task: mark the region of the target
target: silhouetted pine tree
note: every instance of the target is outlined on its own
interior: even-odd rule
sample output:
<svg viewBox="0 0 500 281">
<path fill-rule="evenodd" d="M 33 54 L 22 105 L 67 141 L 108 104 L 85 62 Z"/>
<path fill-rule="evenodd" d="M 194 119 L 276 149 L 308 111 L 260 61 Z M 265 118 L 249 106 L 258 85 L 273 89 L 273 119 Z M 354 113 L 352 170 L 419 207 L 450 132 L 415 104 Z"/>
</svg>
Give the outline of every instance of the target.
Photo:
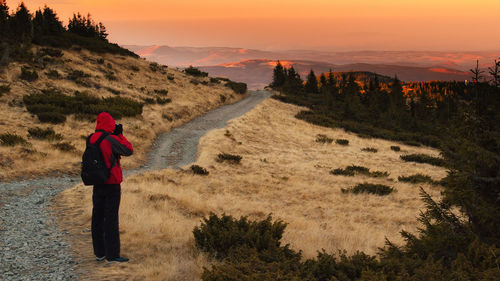
<svg viewBox="0 0 500 281">
<path fill-rule="evenodd" d="M 285 83 L 286 78 L 285 75 L 284 69 L 279 60 L 278 60 L 276 65 L 273 71 L 273 79 L 270 85 L 273 88 L 278 89 L 282 87 Z"/>
<path fill-rule="evenodd" d="M 31 43 L 31 39 L 33 38 L 33 31 L 32 16 L 22 1 L 14 15 L 10 17 L 9 21 L 9 25 L 12 37 L 21 42 L 26 43 Z"/>
<path fill-rule="evenodd" d="M 1 2 L 0 5 L 0 41 L 5 41 L 8 34 L 9 28 L 8 22 L 9 24 L 9 9 L 6 3 L 7 2 Z"/>
<path fill-rule="evenodd" d="M 489 67 L 489 73 L 492 77 L 492 81 L 491 81 L 493 86 L 498 87 L 500 86 L 500 61 L 495 60 L 494 63 L 493 67 Z"/>
<path fill-rule="evenodd" d="M 319 93 L 318 86 L 318 82 L 313 70 L 311 69 L 306 79 L 305 90 L 306 92 L 311 93 Z"/>
<path fill-rule="evenodd" d="M 297 95 L 302 93 L 303 91 L 303 82 L 300 76 L 295 70 L 292 65 L 287 71 L 287 75 L 285 80 L 285 84 L 283 86 L 283 91 L 288 94 L 292 94 Z"/>
<path fill-rule="evenodd" d="M 474 75 L 472 77 L 472 81 L 475 83 L 479 83 L 480 81 L 484 76 L 482 75 L 484 72 L 484 71 L 480 69 L 478 64 L 478 60 L 477 59 L 475 68 L 471 69 L 470 68 L 470 72 Z"/>
<path fill-rule="evenodd" d="M 326 94 L 328 91 L 328 85 L 326 77 L 324 73 L 322 73 L 320 77 L 320 87 L 319 91 L 324 94 Z"/>
</svg>

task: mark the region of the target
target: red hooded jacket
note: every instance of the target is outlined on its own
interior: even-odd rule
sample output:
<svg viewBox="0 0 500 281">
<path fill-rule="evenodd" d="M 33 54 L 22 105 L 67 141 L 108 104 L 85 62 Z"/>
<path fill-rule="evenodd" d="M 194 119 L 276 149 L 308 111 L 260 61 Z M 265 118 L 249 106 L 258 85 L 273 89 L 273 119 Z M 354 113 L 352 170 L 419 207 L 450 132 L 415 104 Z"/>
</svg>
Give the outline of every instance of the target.
<svg viewBox="0 0 500 281">
<path fill-rule="evenodd" d="M 123 178 L 122 171 L 120 164 L 120 156 L 130 156 L 133 152 L 133 148 L 131 144 L 122 134 L 116 135 L 111 134 L 115 128 L 115 122 L 111 115 L 105 112 L 101 112 L 97 117 L 96 132 L 90 137 L 90 143 L 95 143 L 104 132 L 111 133 L 100 143 L 100 148 L 107 166 L 110 170 L 110 176 L 104 184 L 120 184 Z"/>
</svg>

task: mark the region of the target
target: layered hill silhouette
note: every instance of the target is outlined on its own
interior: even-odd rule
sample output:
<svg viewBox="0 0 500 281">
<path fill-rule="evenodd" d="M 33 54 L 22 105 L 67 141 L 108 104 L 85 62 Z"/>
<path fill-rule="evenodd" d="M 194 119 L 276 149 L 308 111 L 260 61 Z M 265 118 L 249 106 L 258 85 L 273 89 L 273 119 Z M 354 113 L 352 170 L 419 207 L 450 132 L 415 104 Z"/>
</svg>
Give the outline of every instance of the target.
<svg viewBox="0 0 500 281">
<path fill-rule="evenodd" d="M 285 64 L 293 65 L 296 70 L 304 77 L 310 69 L 314 69 L 317 73 L 328 72 L 331 68 L 335 71 L 368 71 L 392 77 L 396 76 L 403 81 L 429 81 L 434 80 L 457 81 L 470 80 L 470 75 L 468 70 L 473 67 L 475 60 L 479 60 L 484 66 L 500 56 L 499 52 L 437 52 L 415 51 L 367 51 L 337 52 L 302 50 L 280 51 L 267 51 L 252 49 L 221 47 L 176 47 L 155 45 L 151 46 L 129 46 L 125 47 L 134 52 L 140 56 L 159 63 L 182 67 L 186 67 L 190 65 L 199 66 L 213 76 L 222 76 L 247 83 L 250 89 L 261 88 L 269 84 L 272 70 L 277 60 L 281 60 Z"/>
<path fill-rule="evenodd" d="M 470 75 L 468 72 L 442 67 L 429 67 L 407 66 L 384 64 L 378 64 L 356 63 L 352 64 L 338 65 L 313 61 L 280 61 L 283 65 L 288 67 L 293 66 L 298 73 L 304 78 L 312 68 L 317 74 L 326 73 L 331 69 L 338 72 L 364 71 L 376 73 L 391 77 L 397 76 L 401 81 L 420 81 L 443 80 L 454 80 L 461 81 L 470 79 Z M 246 82 L 250 89 L 263 88 L 271 82 L 272 75 L 272 71 L 278 61 L 263 59 L 256 59 L 254 60 L 247 60 L 235 63 L 227 63 L 214 66 L 199 67 L 204 71 L 208 72 L 213 76 L 223 76 L 234 80 Z"/>
</svg>

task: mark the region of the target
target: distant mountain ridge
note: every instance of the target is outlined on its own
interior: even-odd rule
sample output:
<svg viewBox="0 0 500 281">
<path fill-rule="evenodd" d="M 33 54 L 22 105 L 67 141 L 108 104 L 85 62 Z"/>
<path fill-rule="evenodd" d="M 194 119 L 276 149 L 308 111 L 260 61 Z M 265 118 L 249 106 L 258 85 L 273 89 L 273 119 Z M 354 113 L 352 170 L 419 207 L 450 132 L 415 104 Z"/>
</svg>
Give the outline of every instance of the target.
<svg viewBox="0 0 500 281">
<path fill-rule="evenodd" d="M 470 79 L 470 74 L 467 72 L 446 68 L 425 67 L 359 63 L 342 65 L 311 61 L 294 61 L 286 60 L 280 62 L 286 67 L 293 66 L 304 80 L 310 70 L 313 69 L 317 75 L 322 73 L 326 73 L 332 69 L 337 72 L 364 71 L 371 72 L 391 77 L 397 76 L 401 81 L 419 81 L 442 80 L 465 80 Z M 250 89 L 256 89 L 265 87 L 272 81 L 272 73 L 277 61 L 266 59 L 255 59 L 231 63 L 227 63 L 213 66 L 198 67 L 212 76 L 218 76 L 227 77 L 232 80 L 239 81 L 247 83 Z"/>
<path fill-rule="evenodd" d="M 428 67 L 455 69 L 467 71 L 475 65 L 475 61 L 479 60 L 481 65 L 490 66 L 493 60 L 500 58 L 500 51 L 461 52 L 425 51 L 352 51 L 348 52 L 301 50 L 266 51 L 262 50 L 226 47 L 178 47 L 154 45 L 145 46 L 131 45 L 125 45 L 124 47 L 136 53 L 141 56 L 157 62 L 171 66 L 186 67 L 190 65 L 197 66 L 209 66 L 255 59 L 318 61 L 341 65 L 359 63 L 393 65 Z"/>
</svg>

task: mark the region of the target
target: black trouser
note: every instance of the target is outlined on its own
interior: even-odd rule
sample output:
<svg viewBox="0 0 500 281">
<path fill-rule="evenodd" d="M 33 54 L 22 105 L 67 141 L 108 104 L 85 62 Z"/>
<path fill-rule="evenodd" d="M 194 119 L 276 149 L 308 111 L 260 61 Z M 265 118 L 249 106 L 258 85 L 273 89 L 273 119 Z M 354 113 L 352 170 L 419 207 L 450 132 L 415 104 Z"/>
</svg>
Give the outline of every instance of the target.
<svg viewBox="0 0 500 281">
<path fill-rule="evenodd" d="M 105 184 L 101 185 L 95 185 L 93 189 L 93 196 L 92 225 L 91 224 L 94 253 L 97 257 L 106 256 L 107 259 L 115 258 L 120 256 L 119 220 L 118 214 L 121 196 L 121 190 L 120 185 L 112 185 Z"/>
</svg>

